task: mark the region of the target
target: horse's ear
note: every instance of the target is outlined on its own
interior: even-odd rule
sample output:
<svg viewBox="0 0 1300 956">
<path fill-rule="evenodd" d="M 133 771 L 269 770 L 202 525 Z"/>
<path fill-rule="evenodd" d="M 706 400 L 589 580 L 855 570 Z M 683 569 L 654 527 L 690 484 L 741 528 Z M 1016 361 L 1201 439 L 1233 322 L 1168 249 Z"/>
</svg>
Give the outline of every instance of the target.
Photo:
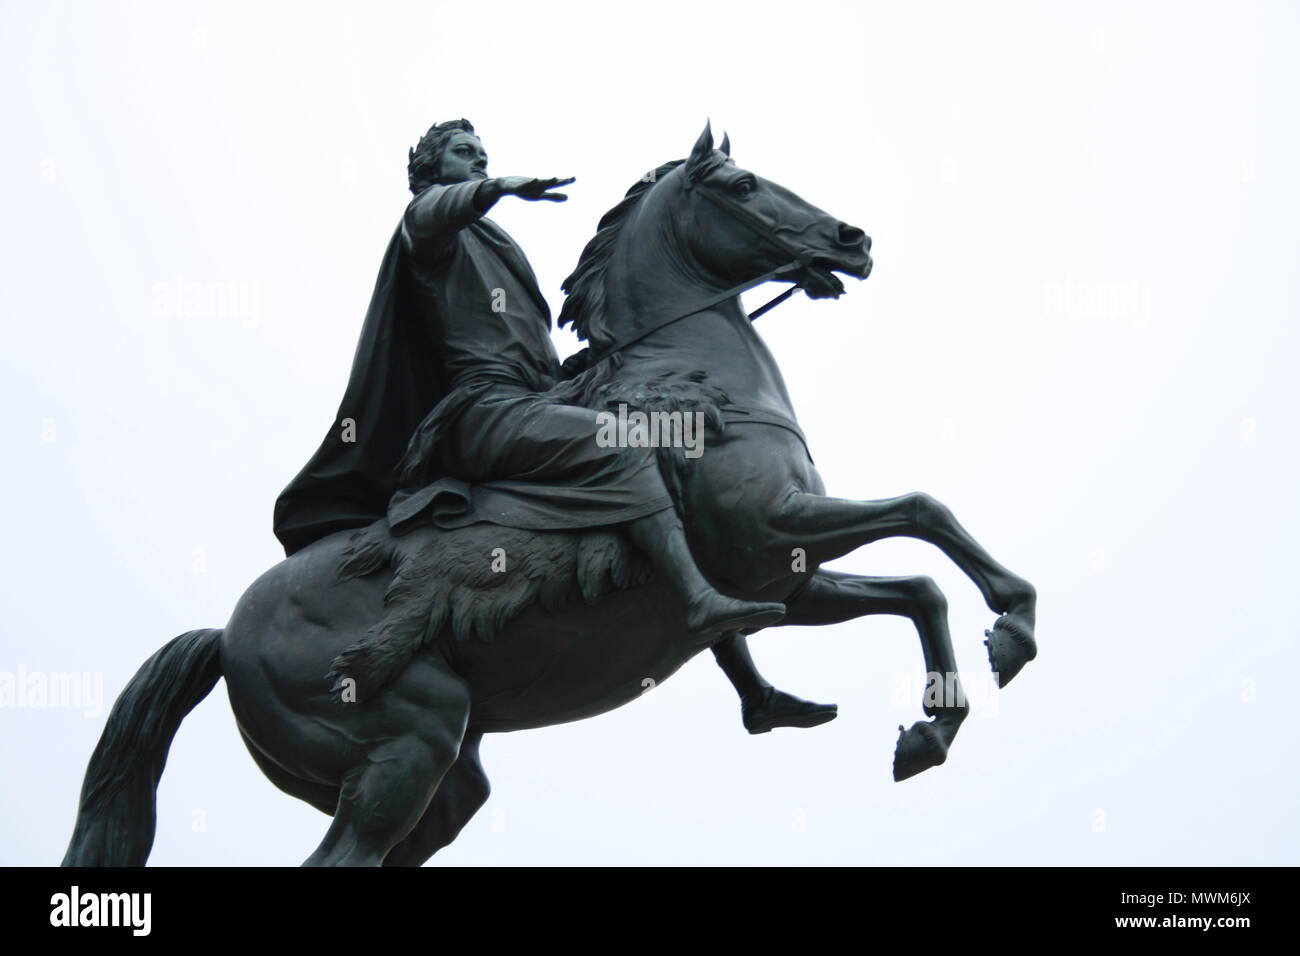
<svg viewBox="0 0 1300 956">
<path fill-rule="evenodd" d="M 688 175 L 713 152 L 713 138 L 710 122 L 706 120 L 706 125 L 693 147 L 685 169 Z"/>
<path fill-rule="evenodd" d="M 722 153 L 730 157 L 730 147 L 729 134 L 724 131 L 724 137 L 719 148 Z"/>
</svg>

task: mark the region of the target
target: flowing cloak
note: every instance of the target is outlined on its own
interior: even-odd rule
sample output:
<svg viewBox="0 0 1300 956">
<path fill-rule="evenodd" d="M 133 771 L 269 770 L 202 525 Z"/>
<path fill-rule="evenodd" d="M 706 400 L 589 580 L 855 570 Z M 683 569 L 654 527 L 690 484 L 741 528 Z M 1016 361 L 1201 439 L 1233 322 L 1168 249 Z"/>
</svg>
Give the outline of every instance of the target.
<svg viewBox="0 0 1300 956">
<path fill-rule="evenodd" d="M 413 199 L 386 250 L 337 417 L 314 456 L 279 496 L 274 510 L 273 530 L 289 555 L 336 531 L 364 527 L 387 513 L 395 532 L 425 521 L 453 528 L 480 521 L 538 530 L 562 530 L 620 523 L 671 506 L 651 453 L 644 449 L 597 448 L 595 411 L 547 402 L 543 393 L 559 379 L 559 360 L 549 336 L 551 314 L 525 256 L 507 233 L 473 207 L 478 181 L 429 187 Z M 441 452 L 423 470 L 421 486 L 401 488 L 396 469 L 418 427 Z"/>
<path fill-rule="evenodd" d="M 384 513 L 397 483 L 393 472 L 420 420 L 445 396 L 445 387 L 418 322 L 414 321 L 418 304 L 405 261 L 407 255 L 400 225 L 389 243 L 381 265 L 352 364 L 349 382 L 334 422 L 315 454 L 275 501 L 273 530 L 289 555 L 336 531 L 366 526 Z"/>
</svg>

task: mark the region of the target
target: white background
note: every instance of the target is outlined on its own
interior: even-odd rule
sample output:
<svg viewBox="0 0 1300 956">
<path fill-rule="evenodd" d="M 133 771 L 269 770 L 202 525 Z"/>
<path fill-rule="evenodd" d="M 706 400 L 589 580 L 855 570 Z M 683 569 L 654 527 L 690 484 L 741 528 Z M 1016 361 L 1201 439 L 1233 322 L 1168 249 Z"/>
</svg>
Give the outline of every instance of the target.
<svg viewBox="0 0 1300 956">
<path fill-rule="evenodd" d="M 1028 3 L 384 4 L 4 3 L 0 10 L 0 253 L 5 340 L 0 392 L 6 427 L 0 673 L 84 671 L 103 675 L 104 711 L 9 705 L 0 710 L 0 863 L 57 863 L 71 831 L 80 780 L 111 700 L 148 655 L 181 631 L 223 624 L 244 587 L 282 555 L 269 527 L 274 500 L 330 426 L 383 249 L 405 205 L 405 152 L 433 121 L 469 116 L 483 137 L 495 175 L 578 176 L 565 206 L 504 201 L 493 214 L 527 250 L 552 305 L 598 218 L 646 168 L 686 154 L 707 117 L 730 132 L 737 161 L 873 235 L 876 273 L 838 302 L 794 300 L 762 319 L 831 494 L 869 499 L 922 489 L 945 501 L 997 558 L 1038 585 L 1040 655 L 1004 693 L 990 693 L 981 632 L 993 622 L 972 585 L 933 548 L 910 540 L 875 544 L 835 566 L 875 574 L 930 573 L 949 595 L 954 640 L 975 708 L 945 765 L 898 785 L 889 776 L 897 725 L 918 719 L 922 658 L 911 626 L 895 618 L 772 632 L 752 641 L 761 668 L 783 689 L 841 705 L 840 719 L 819 729 L 746 736 L 732 690 L 706 654 L 649 696 L 598 720 L 484 741 L 493 798 L 437 863 L 1296 864 L 1299 853 L 1292 688 L 1296 671 L 1297 400 L 1296 7 L 1284 4 Z M 296 864 L 313 851 L 328 819 L 272 787 L 242 749 L 222 685 L 181 726 L 160 791 L 154 864 Z"/>
</svg>

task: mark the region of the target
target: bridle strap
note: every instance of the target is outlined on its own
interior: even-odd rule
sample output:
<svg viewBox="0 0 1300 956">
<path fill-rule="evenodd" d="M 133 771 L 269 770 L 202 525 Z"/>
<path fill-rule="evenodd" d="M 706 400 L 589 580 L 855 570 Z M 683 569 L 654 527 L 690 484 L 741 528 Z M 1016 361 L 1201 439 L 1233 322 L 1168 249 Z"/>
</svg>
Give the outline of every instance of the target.
<svg viewBox="0 0 1300 956">
<path fill-rule="evenodd" d="M 716 294 L 678 314 L 672 315 L 657 321 L 646 327 L 637 329 L 596 353 L 588 363 L 589 367 L 619 351 L 638 342 L 665 327 L 734 297 L 751 288 L 801 266 L 797 260 L 784 264 L 757 277 Z M 773 300 L 750 316 L 751 320 L 777 304 L 778 300 Z M 797 289 L 797 285 L 776 299 L 781 300 Z"/>
<path fill-rule="evenodd" d="M 762 240 L 772 245 L 805 268 L 811 266 L 812 254 L 807 250 L 799 249 L 772 232 L 769 224 L 765 222 L 744 208 L 724 201 L 708 188 L 699 189 L 699 194 L 721 211 L 752 231 Z M 684 188 L 688 191 L 708 181 L 706 176 L 697 181 L 689 181 Z"/>
</svg>

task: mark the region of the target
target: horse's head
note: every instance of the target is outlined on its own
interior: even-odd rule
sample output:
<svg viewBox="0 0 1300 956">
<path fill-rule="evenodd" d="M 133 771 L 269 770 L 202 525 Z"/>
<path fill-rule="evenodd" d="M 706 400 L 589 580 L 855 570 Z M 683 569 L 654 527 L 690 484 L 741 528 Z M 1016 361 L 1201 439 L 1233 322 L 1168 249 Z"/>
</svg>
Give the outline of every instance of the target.
<svg viewBox="0 0 1300 956">
<path fill-rule="evenodd" d="M 796 280 L 811 298 L 837 297 L 845 290 L 835 271 L 865 280 L 872 269 L 871 240 L 862 229 L 846 224 L 808 203 L 790 190 L 737 166 L 730 156 L 729 138 L 725 136 L 719 149 L 715 149 L 710 127 L 707 123 L 684 165 L 673 172 L 683 196 L 676 204 L 680 236 L 689 246 L 693 259 L 726 286 L 744 283 L 788 263 L 791 270 L 780 277 Z"/>
<path fill-rule="evenodd" d="M 728 139 L 716 150 L 708 123 L 687 159 L 665 163 L 633 185 L 621 202 L 602 217 L 596 237 L 585 248 L 576 270 L 562 284 L 567 296 L 558 324 L 570 324 L 600 353 L 704 307 L 770 278 L 795 281 L 813 298 L 837 297 L 844 289 L 835 271 L 863 279 L 871 272 L 870 239 L 862 230 L 845 224 L 780 186 L 737 166 L 730 158 Z"/>
</svg>

